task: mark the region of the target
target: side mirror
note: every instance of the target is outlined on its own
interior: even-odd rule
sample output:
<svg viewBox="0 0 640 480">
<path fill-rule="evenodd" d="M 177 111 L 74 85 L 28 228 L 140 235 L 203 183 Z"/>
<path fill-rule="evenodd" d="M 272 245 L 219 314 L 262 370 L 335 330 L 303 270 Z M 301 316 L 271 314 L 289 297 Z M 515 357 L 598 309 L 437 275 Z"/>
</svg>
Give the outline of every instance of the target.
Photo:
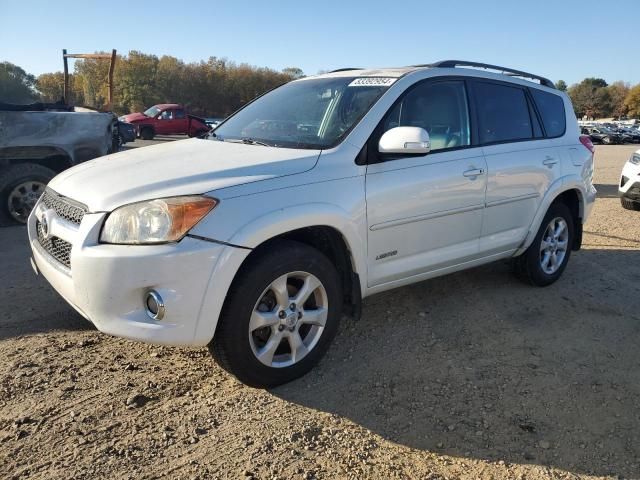
<svg viewBox="0 0 640 480">
<path fill-rule="evenodd" d="M 430 150 L 430 140 L 428 132 L 424 129 L 419 127 L 395 127 L 385 132 L 380 138 L 378 148 L 379 153 L 386 154 L 427 154 Z"/>
</svg>

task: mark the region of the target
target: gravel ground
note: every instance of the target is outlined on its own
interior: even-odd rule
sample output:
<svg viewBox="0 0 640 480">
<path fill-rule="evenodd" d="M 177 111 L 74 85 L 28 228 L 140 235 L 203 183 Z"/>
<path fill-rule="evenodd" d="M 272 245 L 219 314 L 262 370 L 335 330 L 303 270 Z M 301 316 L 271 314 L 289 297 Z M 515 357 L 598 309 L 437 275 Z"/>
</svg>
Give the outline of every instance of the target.
<svg viewBox="0 0 640 480">
<path fill-rule="evenodd" d="M 312 478 L 535 479 L 640 478 L 640 359 L 638 352 L 640 325 L 640 213 L 622 210 L 615 191 L 619 173 L 634 146 L 598 147 L 596 176 L 599 198 L 585 232 L 583 250 L 574 254 L 562 279 L 550 288 L 538 289 L 516 282 L 504 261 L 367 298 L 361 321 L 343 321 L 336 341 L 319 367 L 302 379 L 267 392 L 244 387 L 216 366 L 205 349 L 181 349 L 145 345 L 102 335 L 64 303 L 42 278 L 35 277 L 30 267 L 24 227 L 0 228 L 0 442 L 0 478 L 201 478 L 308 479 Z"/>
</svg>

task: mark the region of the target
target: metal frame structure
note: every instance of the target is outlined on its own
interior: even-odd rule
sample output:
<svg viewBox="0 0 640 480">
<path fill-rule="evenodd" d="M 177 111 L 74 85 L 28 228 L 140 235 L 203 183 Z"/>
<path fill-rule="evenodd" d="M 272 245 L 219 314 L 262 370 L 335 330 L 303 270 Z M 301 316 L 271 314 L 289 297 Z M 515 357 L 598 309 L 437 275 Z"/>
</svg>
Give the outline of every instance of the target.
<svg viewBox="0 0 640 480">
<path fill-rule="evenodd" d="M 65 104 L 68 104 L 69 100 L 69 85 L 68 58 L 93 59 L 109 59 L 110 63 L 107 82 L 108 88 L 108 101 L 107 110 L 111 112 L 113 103 L 113 76 L 116 59 L 116 49 L 113 49 L 111 54 L 69 54 L 66 49 L 63 49 L 64 77 L 64 84 L 63 99 Z"/>
</svg>

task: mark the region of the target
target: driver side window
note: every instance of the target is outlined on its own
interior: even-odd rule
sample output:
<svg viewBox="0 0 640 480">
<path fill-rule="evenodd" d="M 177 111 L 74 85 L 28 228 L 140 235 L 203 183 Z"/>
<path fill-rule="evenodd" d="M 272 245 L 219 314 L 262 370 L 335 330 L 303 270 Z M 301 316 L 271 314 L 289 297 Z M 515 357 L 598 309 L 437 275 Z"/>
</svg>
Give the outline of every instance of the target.
<svg viewBox="0 0 640 480">
<path fill-rule="evenodd" d="M 470 135 L 469 116 L 464 83 L 460 81 L 446 81 L 442 82 L 424 82 L 410 89 L 388 114 L 384 121 L 383 132 L 398 126 L 413 126 L 423 128 L 429 133 L 432 151 L 470 145 Z"/>
<path fill-rule="evenodd" d="M 173 118 L 173 111 L 171 110 L 166 110 L 162 112 L 159 118 L 162 120 L 172 120 Z"/>
</svg>

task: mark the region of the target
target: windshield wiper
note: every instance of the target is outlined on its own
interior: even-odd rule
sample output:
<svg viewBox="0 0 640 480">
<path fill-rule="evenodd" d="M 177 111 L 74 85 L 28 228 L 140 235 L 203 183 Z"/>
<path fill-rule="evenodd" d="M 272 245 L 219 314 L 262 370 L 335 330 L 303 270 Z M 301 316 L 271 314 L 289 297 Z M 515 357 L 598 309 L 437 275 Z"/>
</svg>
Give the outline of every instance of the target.
<svg viewBox="0 0 640 480">
<path fill-rule="evenodd" d="M 232 143 L 240 143 L 252 145 L 257 145 L 269 147 L 273 147 L 274 145 L 258 140 L 248 137 L 244 137 L 242 138 L 237 139 L 231 138 L 227 138 L 223 139 L 224 141 Z"/>
</svg>

